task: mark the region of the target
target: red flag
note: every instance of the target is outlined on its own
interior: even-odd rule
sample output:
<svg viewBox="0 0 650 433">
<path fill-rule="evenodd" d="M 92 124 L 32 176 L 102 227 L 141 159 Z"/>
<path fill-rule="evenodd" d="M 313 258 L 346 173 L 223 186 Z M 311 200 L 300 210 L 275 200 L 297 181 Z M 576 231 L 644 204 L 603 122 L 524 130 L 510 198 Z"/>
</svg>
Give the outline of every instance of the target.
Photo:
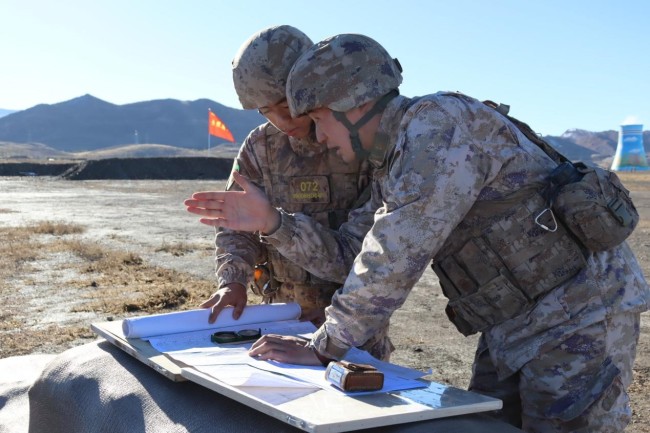
<svg viewBox="0 0 650 433">
<path fill-rule="evenodd" d="M 209 134 L 226 140 L 232 142 L 236 142 L 231 132 L 219 118 L 211 111 L 209 111 Z"/>
</svg>

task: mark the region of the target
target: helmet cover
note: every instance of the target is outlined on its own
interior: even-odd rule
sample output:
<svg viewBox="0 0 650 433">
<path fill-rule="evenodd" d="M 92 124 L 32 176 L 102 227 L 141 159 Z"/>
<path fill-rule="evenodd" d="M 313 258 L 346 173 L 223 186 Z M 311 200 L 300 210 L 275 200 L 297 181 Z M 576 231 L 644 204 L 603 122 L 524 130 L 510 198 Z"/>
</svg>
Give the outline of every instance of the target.
<svg viewBox="0 0 650 433">
<path fill-rule="evenodd" d="M 324 40 L 310 47 L 294 64 L 287 80 L 287 99 L 291 114 L 295 117 L 321 107 L 327 107 L 334 111 L 344 112 L 378 98 L 399 87 L 402 81 L 401 69 L 399 65 L 379 43 L 367 36 L 356 34 L 340 34 Z"/>
<path fill-rule="evenodd" d="M 244 109 L 254 109 L 277 103 L 286 97 L 286 80 L 292 66 L 299 56 L 312 45 L 311 39 L 298 29 L 287 25 L 268 27 L 251 36 L 240 48 L 232 62 L 233 82 L 240 101 Z"/>
</svg>

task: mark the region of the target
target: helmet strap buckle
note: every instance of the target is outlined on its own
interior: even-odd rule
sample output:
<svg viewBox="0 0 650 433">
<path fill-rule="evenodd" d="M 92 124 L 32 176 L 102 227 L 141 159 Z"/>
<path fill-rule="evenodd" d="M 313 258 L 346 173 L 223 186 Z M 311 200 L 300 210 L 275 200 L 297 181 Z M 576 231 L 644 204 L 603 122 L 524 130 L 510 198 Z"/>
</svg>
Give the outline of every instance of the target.
<svg viewBox="0 0 650 433">
<path fill-rule="evenodd" d="M 369 150 L 363 148 L 359 134 L 359 129 L 365 125 L 369 121 L 377 114 L 380 114 L 391 100 L 399 95 L 398 89 L 393 89 L 378 100 L 369 111 L 364 114 L 355 124 L 351 123 L 344 112 L 337 111 L 333 111 L 334 118 L 343 124 L 347 128 L 350 133 L 350 137 L 352 149 L 359 160 L 363 160 L 369 156 L 370 152 Z"/>
</svg>

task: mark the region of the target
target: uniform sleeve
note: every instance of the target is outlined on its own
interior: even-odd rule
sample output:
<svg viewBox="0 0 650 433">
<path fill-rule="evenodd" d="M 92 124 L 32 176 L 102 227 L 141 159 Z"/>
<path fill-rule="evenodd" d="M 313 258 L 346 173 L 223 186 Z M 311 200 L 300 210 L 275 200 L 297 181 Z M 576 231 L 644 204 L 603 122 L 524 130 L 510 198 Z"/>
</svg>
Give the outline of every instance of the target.
<svg viewBox="0 0 650 433">
<path fill-rule="evenodd" d="M 254 265 L 264 260 L 265 254 L 265 249 L 256 234 L 232 230 L 218 227 L 216 231 L 215 243 L 216 247 L 216 274 L 219 288 L 234 282 L 240 283 L 246 287 L 252 279 Z M 254 146 L 264 145 L 262 141 L 264 132 L 262 128 L 258 128 L 249 135 L 242 145 L 233 165 L 233 170 L 237 170 L 258 186 L 264 189 L 263 176 Z M 230 176 L 227 186 L 227 190 L 241 190 L 238 184 Z"/>
<path fill-rule="evenodd" d="M 432 102 L 420 107 L 405 120 L 407 126 L 400 134 L 396 146 L 388 157 L 388 172 L 381 185 L 383 206 L 377 210 L 372 227 L 363 241 L 362 248 L 344 285 L 335 295 L 327 312 L 327 321 L 314 335 L 311 343 L 321 354 L 340 359 L 350 347 L 363 345 L 377 330 L 385 326 L 393 312 L 401 306 L 431 260 L 455 226 L 460 222 L 476 200 L 485 184 L 498 170 L 499 164 L 481 152 L 464 125 L 466 121 L 457 115 L 452 116 Z"/>
<path fill-rule="evenodd" d="M 281 217 L 281 226 L 273 233 L 266 236 L 260 236 L 262 240 L 272 245 L 285 257 L 291 260 L 312 274 L 322 279 L 340 283 L 344 282 L 352 266 L 353 261 L 361 249 L 361 245 L 366 234 L 372 225 L 375 211 L 379 206 L 375 199 L 377 195 L 373 193 L 370 200 L 360 207 L 351 211 L 346 222 L 341 225 L 338 230 L 333 230 L 318 223 L 308 216 L 301 213 L 290 214 L 280 209 Z"/>
</svg>

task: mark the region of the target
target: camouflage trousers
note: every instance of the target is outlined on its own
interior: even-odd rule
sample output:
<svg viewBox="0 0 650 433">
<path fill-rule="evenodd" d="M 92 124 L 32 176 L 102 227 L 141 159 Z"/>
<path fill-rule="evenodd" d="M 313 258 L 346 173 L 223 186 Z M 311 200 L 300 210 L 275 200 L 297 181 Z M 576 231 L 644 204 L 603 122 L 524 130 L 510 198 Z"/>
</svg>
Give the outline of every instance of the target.
<svg viewBox="0 0 650 433">
<path fill-rule="evenodd" d="M 331 304 L 331 299 L 339 286 L 325 285 L 313 285 L 283 282 L 274 294 L 272 298 L 268 299 L 268 302 L 278 303 L 295 302 L 301 306 L 302 313 L 301 320 L 310 320 L 315 326 L 319 327 L 325 321 L 325 308 Z M 360 348 L 367 351 L 376 358 L 384 361 L 388 361 L 394 348 L 388 336 L 389 327 L 388 324 L 385 328 L 378 332 Z"/>
<path fill-rule="evenodd" d="M 640 313 L 620 313 L 559 339 L 557 345 L 526 364 L 515 374 L 499 382 L 484 337 L 480 337 L 469 390 L 502 399 L 504 408 L 492 415 L 531 433 L 564 433 L 623 432 L 632 417 L 627 390 L 632 380 L 632 371 L 640 330 Z"/>
</svg>

